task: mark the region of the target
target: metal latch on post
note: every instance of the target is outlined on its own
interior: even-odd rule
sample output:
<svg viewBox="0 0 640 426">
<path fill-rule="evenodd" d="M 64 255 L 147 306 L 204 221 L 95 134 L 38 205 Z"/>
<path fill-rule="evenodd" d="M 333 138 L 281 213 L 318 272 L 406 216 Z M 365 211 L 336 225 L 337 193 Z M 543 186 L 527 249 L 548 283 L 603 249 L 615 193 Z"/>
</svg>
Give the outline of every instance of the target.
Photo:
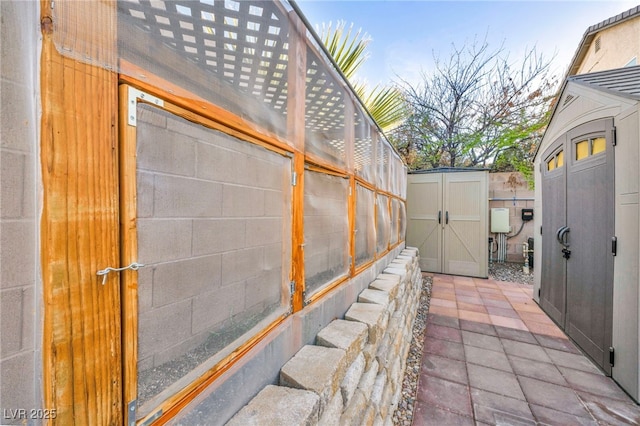
<svg viewBox="0 0 640 426">
<path fill-rule="evenodd" d="M 97 271 L 96 274 L 103 277 L 102 285 L 105 285 L 107 279 L 107 275 L 111 272 L 118 272 L 126 270 L 131 270 L 136 271 L 140 268 L 146 265 L 134 262 L 129 265 L 125 267 L 118 268 L 108 267 L 104 269 Z"/>
</svg>

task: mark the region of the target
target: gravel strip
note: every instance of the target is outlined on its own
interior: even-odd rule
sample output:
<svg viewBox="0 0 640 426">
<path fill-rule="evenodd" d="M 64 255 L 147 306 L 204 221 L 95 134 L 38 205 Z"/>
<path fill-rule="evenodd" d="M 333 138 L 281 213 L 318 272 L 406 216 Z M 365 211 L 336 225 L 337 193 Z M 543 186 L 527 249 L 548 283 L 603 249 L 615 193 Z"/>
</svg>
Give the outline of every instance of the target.
<svg viewBox="0 0 640 426">
<path fill-rule="evenodd" d="M 412 330 L 412 340 L 410 345 L 405 374 L 402 384 L 402 397 L 392 419 L 395 426 L 411 426 L 412 422 L 422 358 L 425 332 L 427 322 L 432 285 L 432 277 L 423 275 L 423 286 L 417 313 Z M 521 263 L 491 263 L 489 267 L 489 278 L 498 281 L 504 281 L 532 285 L 533 281 L 533 274 L 524 274 Z"/>
<path fill-rule="evenodd" d="M 428 276 L 423 275 L 423 283 L 418 310 L 413 326 L 412 333 L 412 338 L 409 351 L 405 373 L 402 384 L 402 398 L 399 402 L 396 410 L 393 415 L 393 424 L 401 426 L 410 426 L 412 423 L 413 413 L 416 396 L 418 380 L 420 374 L 424 340 L 424 336 L 426 327 L 432 284 L 432 278 Z"/>
<path fill-rule="evenodd" d="M 524 284 L 533 285 L 533 274 L 525 274 L 523 271 L 523 263 L 498 263 L 494 262 L 489 264 L 489 278 L 498 281 L 505 281 Z"/>
</svg>

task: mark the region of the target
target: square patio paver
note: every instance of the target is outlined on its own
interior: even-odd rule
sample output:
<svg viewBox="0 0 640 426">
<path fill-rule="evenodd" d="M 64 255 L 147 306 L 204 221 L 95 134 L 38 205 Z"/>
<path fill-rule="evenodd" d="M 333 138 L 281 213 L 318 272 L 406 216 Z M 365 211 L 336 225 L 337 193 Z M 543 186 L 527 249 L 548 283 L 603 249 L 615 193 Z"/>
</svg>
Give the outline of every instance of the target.
<svg viewBox="0 0 640 426">
<path fill-rule="evenodd" d="M 469 377 L 469 382 L 471 387 L 518 399 L 525 400 L 524 395 L 516 378 L 515 374 L 473 364 L 468 364 L 467 366 Z"/>
</svg>

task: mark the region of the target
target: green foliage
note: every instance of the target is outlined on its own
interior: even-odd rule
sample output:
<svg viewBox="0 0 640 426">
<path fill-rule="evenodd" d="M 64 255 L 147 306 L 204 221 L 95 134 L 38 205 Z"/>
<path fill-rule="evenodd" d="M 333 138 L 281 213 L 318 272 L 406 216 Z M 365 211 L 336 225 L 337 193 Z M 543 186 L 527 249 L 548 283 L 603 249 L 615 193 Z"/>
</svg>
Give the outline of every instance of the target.
<svg viewBox="0 0 640 426">
<path fill-rule="evenodd" d="M 347 29 L 344 21 L 340 21 L 334 28 L 332 24 L 322 26 L 320 36 L 325 46 L 336 62 L 342 72 L 347 78 L 377 124 L 384 130 L 389 130 L 398 126 L 406 116 L 405 103 L 401 92 L 397 87 L 377 85 L 370 91 L 364 83 L 358 82 L 355 78 L 356 72 L 369 57 L 366 47 L 371 42 L 371 38 L 360 30 L 353 34 L 353 24 Z"/>
<path fill-rule="evenodd" d="M 409 116 L 402 126 L 394 131 L 391 138 L 396 147 L 402 152 L 411 168 L 432 168 L 444 166 L 489 167 L 496 169 L 520 170 L 527 174 L 535 147 L 547 122 L 550 102 L 555 92 L 554 79 L 548 75 L 549 64 L 535 54 L 535 50 L 527 52 L 521 64 L 517 66 L 508 61 L 508 56 L 503 56 L 501 48 L 491 53 L 486 43 L 454 50 L 448 61 L 443 62 L 436 59 L 435 71 L 431 74 L 423 74 L 422 84 L 416 85 L 405 84 L 403 90 Z"/>
</svg>

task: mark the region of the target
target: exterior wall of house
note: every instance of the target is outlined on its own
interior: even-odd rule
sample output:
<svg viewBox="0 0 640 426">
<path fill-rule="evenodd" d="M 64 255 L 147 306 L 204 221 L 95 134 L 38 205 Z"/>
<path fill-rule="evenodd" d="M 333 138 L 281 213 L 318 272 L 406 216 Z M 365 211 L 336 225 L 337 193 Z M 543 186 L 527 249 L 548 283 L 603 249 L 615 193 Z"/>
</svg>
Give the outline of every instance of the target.
<svg viewBox="0 0 640 426">
<path fill-rule="evenodd" d="M 577 74 L 581 74 L 619 68 L 623 67 L 628 64 L 635 58 L 636 64 L 640 64 L 640 16 L 603 30 L 596 34 L 592 41 L 588 51 L 579 68 Z M 596 42 L 599 43 L 599 48 L 596 52 Z"/>
<path fill-rule="evenodd" d="M 0 331 L 0 400 L 1 424 L 22 424 L 31 409 L 36 409 L 41 406 L 40 383 L 41 359 L 39 354 L 41 343 L 39 326 L 41 319 L 39 304 L 41 289 L 39 285 L 39 253 L 38 237 L 39 233 L 38 172 L 38 107 L 36 95 L 39 91 L 38 77 L 39 73 L 39 27 L 33 24 L 39 21 L 39 3 L 34 1 L 1 1 L 0 5 L 1 73 L 1 89 L 0 127 L 2 131 L 0 146 L 0 206 Z"/>
<path fill-rule="evenodd" d="M 533 234 L 534 229 L 532 220 L 524 223 L 522 222 L 522 208 L 534 208 L 534 199 L 535 193 L 529 186 L 526 180 L 521 173 L 515 172 L 506 172 L 502 173 L 489 173 L 489 209 L 494 208 L 509 208 L 509 223 L 512 231 L 507 235 L 514 235 L 521 229 L 520 233 L 507 240 L 507 262 L 524 263 L 523 250 L 523 245 Z M 495 262 L 496 256 L 496 246 L 494 242 L 492 249 L 494 251 L 493 258 Z"/>
</svg>

